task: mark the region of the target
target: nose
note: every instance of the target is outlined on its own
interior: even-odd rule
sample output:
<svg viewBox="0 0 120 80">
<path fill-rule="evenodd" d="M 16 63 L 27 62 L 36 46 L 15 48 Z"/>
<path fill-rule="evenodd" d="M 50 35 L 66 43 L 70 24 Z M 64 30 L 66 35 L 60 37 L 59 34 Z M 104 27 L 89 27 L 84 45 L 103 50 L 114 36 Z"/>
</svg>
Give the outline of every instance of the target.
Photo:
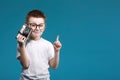
<svg viewBox="0 0 120 80">
<path fill-rule="evenodd" d="M 36 29 L 39 30 L 40 29 L 39 26 L 36 26 Z"/>
</svg>

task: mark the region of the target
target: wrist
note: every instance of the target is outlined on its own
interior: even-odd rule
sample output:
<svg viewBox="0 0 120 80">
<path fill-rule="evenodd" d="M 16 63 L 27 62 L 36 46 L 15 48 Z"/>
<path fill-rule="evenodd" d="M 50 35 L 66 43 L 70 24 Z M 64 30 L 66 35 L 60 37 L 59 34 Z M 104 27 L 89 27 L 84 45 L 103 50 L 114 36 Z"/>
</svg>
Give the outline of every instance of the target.
<svg viewBox="0 0 120 80">
<path fill-rule="evenodd" d="M 59 50 L 55 50 L 55 53 L 58 54 L 61 52 Z"/>
<path fill-rule="evenodd" d="M 25 43 L 17 42 L 19 43 L 19 47 L 25 47 Z"/>
</svg>

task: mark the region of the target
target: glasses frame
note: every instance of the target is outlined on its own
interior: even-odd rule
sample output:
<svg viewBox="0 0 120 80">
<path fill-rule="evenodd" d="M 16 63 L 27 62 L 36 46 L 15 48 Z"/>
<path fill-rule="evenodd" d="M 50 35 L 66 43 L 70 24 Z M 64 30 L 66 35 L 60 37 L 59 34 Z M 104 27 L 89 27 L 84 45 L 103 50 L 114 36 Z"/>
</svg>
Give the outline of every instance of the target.
<svg viewBox="0 0 120 80">
<path fill-rule="evenodd" d="M 38 27 L 40 29 L 44 27 L 45 25 L 45 23 L 35 24 L 37 23 L 28 23 L 27 25 L 31 28 L 36 29 Z"/>
</svg>

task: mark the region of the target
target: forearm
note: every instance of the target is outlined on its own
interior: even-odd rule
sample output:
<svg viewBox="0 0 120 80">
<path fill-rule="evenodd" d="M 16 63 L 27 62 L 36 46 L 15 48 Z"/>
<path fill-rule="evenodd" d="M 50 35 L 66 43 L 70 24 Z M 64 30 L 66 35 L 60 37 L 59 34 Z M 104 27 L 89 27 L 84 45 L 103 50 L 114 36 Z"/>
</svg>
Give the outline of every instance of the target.
<svg viewBox="0 0 120 80">
<path fill-rule="evenodd" d="M 20 55 L 19 59 L 23 67 L 24 68 L 28 68 L 29 66 L 29 62 L 28 58 L 26 54 L 25 47 L 24 45 L 23 45 L 19 47 Z"/>
<path fill-rule="evenodd" d="M 60 53 L 58 50 L 56 53 L 55 51 L 55 55 L 53 59 L 51 59 L 50 63 L 50 67 L 54 69 L 56 69 L 58 66 L 59 65 Z"/>
</svg>

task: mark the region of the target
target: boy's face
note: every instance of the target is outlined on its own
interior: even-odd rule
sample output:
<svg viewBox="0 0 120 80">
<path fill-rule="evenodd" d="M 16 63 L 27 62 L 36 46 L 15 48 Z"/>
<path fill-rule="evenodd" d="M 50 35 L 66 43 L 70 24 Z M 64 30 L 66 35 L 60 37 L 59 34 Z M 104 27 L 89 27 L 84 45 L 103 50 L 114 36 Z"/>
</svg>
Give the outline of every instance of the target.
<svg viewBox="0 0 120 80">
<path fill-rule="evenodd" d="M 28 26 L 32 28 L 32 30 L 31 37 L 37 39 L 39 39 L 43 32 L 44 32 L 45 28 L 45 22 L 44 18 L 42 18 L 30 17 L 28 21 Z"/>
</svg>

